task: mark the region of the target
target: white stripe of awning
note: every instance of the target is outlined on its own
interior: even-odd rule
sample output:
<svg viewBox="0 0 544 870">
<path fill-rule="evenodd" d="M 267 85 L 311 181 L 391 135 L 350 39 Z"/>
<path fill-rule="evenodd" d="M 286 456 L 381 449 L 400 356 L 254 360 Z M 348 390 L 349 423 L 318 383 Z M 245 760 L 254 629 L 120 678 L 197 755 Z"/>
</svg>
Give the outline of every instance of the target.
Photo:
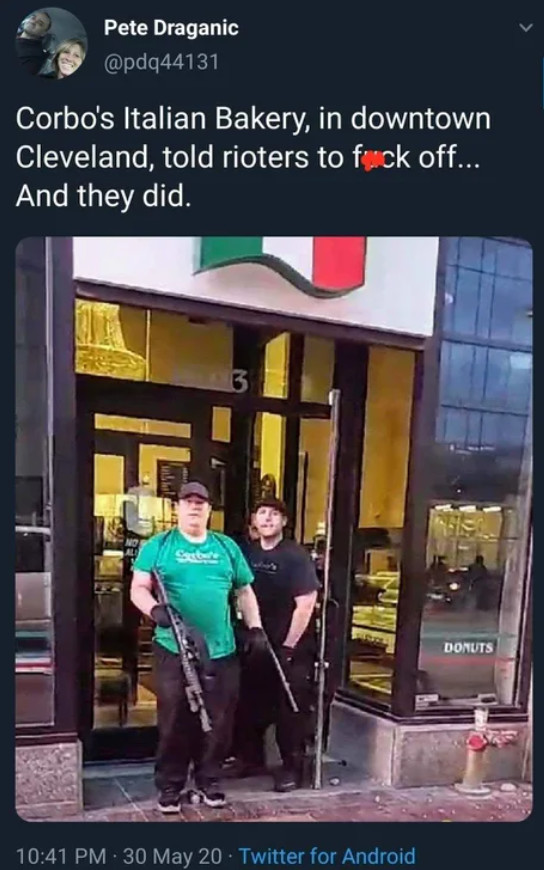
<svg viewBox="0 0 544 870">
<path fill-rule="evenodd" d="M 263 237 L 263 253 L 275 256 L 283 260 L 292 268 L 304 276 L 307 280 L 311 281 L 313 272 L 313 237 Z"/>
</svg>

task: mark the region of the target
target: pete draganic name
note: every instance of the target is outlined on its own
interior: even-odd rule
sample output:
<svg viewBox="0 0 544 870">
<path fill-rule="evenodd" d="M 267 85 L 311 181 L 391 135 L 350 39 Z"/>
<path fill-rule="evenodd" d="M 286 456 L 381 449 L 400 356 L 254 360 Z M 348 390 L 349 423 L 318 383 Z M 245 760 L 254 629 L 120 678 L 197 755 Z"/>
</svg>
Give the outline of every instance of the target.
<svg viewBox="0 0 544 870">
<path fill-rule="evenodd" d="M 174 22 L 161 19 L 154 19 L 151 23 L 132 20 L 128 21 L 119 21 L 115 19 L 104 19 L 104 32 L 106 36 L 114 35 L 123 37 L 140 36 L 177 36 L 192 40 L 202 37 L 230 37 L 239 35 L 239 23 L 223 19 L 218 22 Z"/>
</svg>

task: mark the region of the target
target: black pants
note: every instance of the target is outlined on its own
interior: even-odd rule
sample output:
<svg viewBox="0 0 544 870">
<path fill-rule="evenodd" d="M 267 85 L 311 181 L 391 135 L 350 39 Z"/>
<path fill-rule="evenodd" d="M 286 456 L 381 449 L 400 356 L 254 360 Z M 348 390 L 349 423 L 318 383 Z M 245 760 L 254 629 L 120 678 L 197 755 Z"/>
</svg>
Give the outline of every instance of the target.
<svg viewBox="0 0 544 870">
<path fill-rule="evenodd" d="M 264 749 L 264 735 L 270 725 L 275 724 L 278 747 L 284 766 L 295 769 L 303 759 L 308 733 L 312 687 L 313 656 L 296 654 L 294 661 L 284 670 L 300 712 L 293 711 L 271 658 L 264 654 L 255 660 L 248 659 L 243 662 L 242 669 L 240 699 L 236 714 L 233 753 L 239 760 L 252 766 L 263 767 L 265 762 Z"/>
<path fill-rule="evenodd" d="M 206 707 L 212 723 L 212 730 L 206 734 L 202 733 L 199 715 L 190 711 L 187 700 L 179 657 L 154 642 L 157 701 L 157 712 L 159 737 L 155 768 L 155 782 L 158 790 L 175 789 L 180 791 L 184 788 L 191 763 L 193 764 L 195 782 L 198 787 L 206 787 L 217 778 L 220 765 L 230 741 L 234 714 L 238 697 L 240 673 L 238 657 L 234 655 L 212 661 L 212 668 L 209 676 L 203 682 Z"/>
</svg>

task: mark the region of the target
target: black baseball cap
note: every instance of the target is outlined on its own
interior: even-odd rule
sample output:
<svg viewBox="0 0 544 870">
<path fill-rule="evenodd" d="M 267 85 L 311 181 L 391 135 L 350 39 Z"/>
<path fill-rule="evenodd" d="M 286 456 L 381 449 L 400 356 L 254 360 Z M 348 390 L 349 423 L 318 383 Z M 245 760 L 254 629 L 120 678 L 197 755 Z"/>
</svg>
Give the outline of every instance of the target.
<svg viewBox="0 0 544 870">
<path fill-rule="evenodd" d="M 256 504 L 252 513 L 256 513 L 260 508 L 267 507 L 271 508 L 281 513 L 284 517 L 288 518 L 288 512 L 286 504 L 282 500 L 275 497 L 261 498 Z"/>
<path fill-rule="evenodd" d="M 196 496 L 207 502 L 211 501 L 208 489 L 202 484 L 196 481 L 189 481 L 181 486 L 178 495 L 178 500 L 186 499 L 192 496 Z"/>
</svg>

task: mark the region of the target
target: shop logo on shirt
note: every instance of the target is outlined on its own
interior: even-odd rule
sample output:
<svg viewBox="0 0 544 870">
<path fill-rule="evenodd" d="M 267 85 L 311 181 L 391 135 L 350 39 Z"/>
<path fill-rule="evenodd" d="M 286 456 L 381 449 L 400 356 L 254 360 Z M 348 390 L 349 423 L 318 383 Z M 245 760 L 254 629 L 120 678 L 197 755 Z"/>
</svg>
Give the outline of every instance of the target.
<svg viewBox="0 0 544 870">
<path fill-rule="evenodd" d="M 197 552 L 188 552 L 181 550 L 177 550 L 175 553 L 175 559 L 180 564 L 192 564 L 215 565 L 219 564 L 219 554 L 215 553 Z"/>
<path fill-rule="evenodd" d="M 252 561 L 252 566 L 255 570 L 259 570 L 268 573 L 275 573 L 278 571 L 278 567 L 277 563 L 268 561 Z"/>
<path fill-rule="evenodd" d="M 314 297 L 331 299 L 343 296 L 365 285 L 365 274 L 367 237 L 205 237 L 198 240 L 197 271 L 204 271 L 228 265 L 247 263 L 257 263 L 271 268 L 304 293 Z"/>
</svg>

